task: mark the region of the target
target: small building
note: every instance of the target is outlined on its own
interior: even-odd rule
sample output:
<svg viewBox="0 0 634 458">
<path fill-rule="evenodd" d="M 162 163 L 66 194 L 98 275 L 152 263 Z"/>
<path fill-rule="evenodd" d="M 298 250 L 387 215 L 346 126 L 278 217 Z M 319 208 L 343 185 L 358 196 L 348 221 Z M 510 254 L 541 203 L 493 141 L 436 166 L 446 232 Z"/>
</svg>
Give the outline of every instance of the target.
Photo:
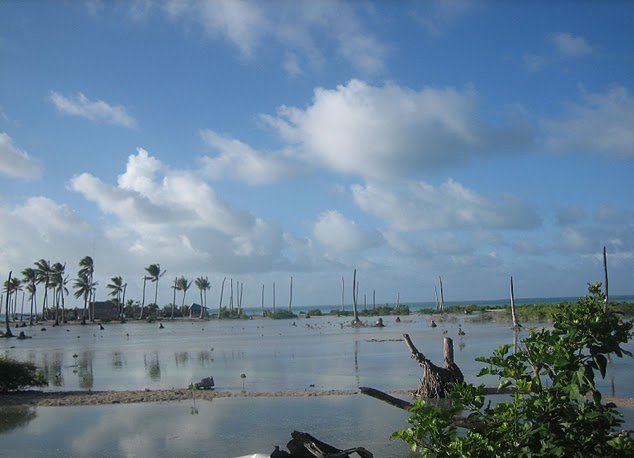
<svg viewBox="0 0 634 458">
<path fill-rule="evenodd" d="M 118 313 L 118 308 L 115 302 L 108 300 L 110 301 L 96 301 L 89 305 L 93 307 L 94 313 L 94 320 L 115 320 L 119 318 Z M 89 314 L 89 311 L 86 312 Z"/>
</svg>

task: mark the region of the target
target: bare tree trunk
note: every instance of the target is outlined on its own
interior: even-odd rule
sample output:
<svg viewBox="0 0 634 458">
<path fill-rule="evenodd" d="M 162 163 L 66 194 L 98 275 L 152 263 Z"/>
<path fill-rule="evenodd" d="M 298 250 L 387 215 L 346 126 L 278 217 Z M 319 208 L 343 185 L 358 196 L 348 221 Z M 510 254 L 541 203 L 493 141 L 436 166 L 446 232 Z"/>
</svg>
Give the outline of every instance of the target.
<svg viewBox="0 0 634 458">
<path fill-rule="evenodd" d="M 343 276 L 342 277 L 342 285 L 341 302 L 341 307 L 342 313 L 344 310 L 344 300 L 345 284 L 345 280 Z"/>
<path fill-rule="evenodd" d="M 375 290 L 373 290 L 373 312 L 376 312 L 376 303 L 375 294 Z"/>
<path fill-rule="evenodd" d="M 146 284 L 147 278 L 148 277 L 144 276 L 143 283 L 142 300 L 141 309 L 139 317 L 139 320 L 142 320 L 143 318 L 144 307 L 145 299 Z"/>
<path fill-rule="evenodd" d="M 124 310 L 125 304 L 125 299 L 127 287 L 127 282 L 123 287 L 123 294 L 121 308 L 121 312 L 120 317 L 121 323 L 124 323 L 125 321 L 125 314 Z"/>
<path fill-rule="evenodd" d="M 605 284 L 605 295 L 604 312 L 607 312 L 608 302 L 609 302 L 608 281 L 608 275 L 607 254 L 606 248 L 604 245 L 603 250 L 603 264 L 604 268 Z"/>
<path fill-rule="evenodd" d="M 275 282 L 273 282 L 272 289 L 272 303 L 273 313 L 275 313 L 276 309 L 276 297 Z"/>
<path fill-rule="evenodd" d="M 229 308 L 232 312 L 233 308 L 233 280 L 231 277 L 230 282 L 230 297 Z"/>
<path fill-rule="evenodd" d="M 444 293 L 442 281 L 442 279 L 439 275 L 440 289 L 440 295 L 441 299 L 440 306 L 440 310 L 443 314 L 444 312 Z"/>
<path fill-rule="evenodd" d="M 174 319 L 175 305 L 176 294 L 177 286 L 177 278 L 176 276 L 174 283 L 173 289 L 174 291 L 173 295 L 173 299 L 171 311 L 171 318 L 169 319 L 173 320 Z"/>
<path fill-rule="evenodd" d="M 396 307 L 399 307 L 400 305 L 400 292 L 398 292 L 397 295 L 397 300 Z"/>
<path fill-rule="evenodd" d="M 264 318 L 265 313 L 264 306 L 264 294 L 265 286 L 263 282 L 262 286 L 261 295 L 261 301 L 262 315 Z"/>
<path fill-rule="evenodd" d="M 434 289 L 436 301 L 436 311 L 440 311 L 440 303 L 438 294 L 436 285 L 434 285 Z"/>
<path fill-rule="evenodd" d="M 353 316 L 354 316 L 352 324 L 357 326 L 360 322 L 360 321 L 358 317 L 357 302 L 357 297 L 358 291 L 357 293 L 358 284 L 356 280 L 356 269 L 354 269 L 353 278 Z"/>
<path fill-rule="evenodd" d="M 448 337 L 444 337 L 444 368 L 437 366 L 433 363 L 421 353 L 420 353 L 412 342 L 408 334 L 403 334 L 403 338 L 411 353 L 411 357 L 416 360 L 423 369 L 423 375 L 420 379 L 419 386 L 414 395 L 418 397 L 431 398 L 445 398 L 450 388 L 450 383 L 464 382 L 464 377 L 461 371 L 454 361 L 453 354 L 453 340 Z"/>
<path fill-rule="evenodd" d="M 521 327 L 517 319 L 515 303 L 514 288 L 513 278 L 511 275 L 510 282 L 510 290 L 511 304 L 511 308 L 513 324 L 513 329 L 518 331 Z"/>
<path fill-rule="evenodd" d="M 226 275 L 223 279 L 221 287 L 221 290 L 219 302 L 219 308 L 218 319 L 221 319 L 222 305 L 223 295 L 225 282 L 226 280 Z"/>
<path fill-rule="evenodd" d="M 288 311 L 292 313 L 292 303 L 293 285 L 293 278 L 291 275 L 290 280 L 290 287 L 289 300 L 289 304 Z"/>
</svg>

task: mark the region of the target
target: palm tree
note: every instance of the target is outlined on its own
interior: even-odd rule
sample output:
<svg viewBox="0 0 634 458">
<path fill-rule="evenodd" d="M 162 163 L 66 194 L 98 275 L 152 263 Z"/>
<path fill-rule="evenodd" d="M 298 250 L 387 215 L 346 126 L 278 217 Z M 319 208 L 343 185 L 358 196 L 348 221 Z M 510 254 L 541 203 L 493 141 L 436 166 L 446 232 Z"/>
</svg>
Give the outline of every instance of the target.
<svg viewBox="0 0 634 458">
<path fill-rule="evenodd" d="M 158 305 L 157 302 L 158 286 L 159 280 L 166 272 L 166 270 L 161 271 L 160 264 L 152 264 L 145 269 L 148 274 L 150 280 L 155 283 L 155 294 L 154 303 Z"/>
<path fill-rule="evenodd" d="M 6 330 L 4 336 L 7 337 L 13 337 L 13 333 L 11 331 L 9 321 L 9 297 L 8 288 L 11 283 L 11 279 L 12 273 L 10 270 L 8 277 L 8 279 L 5 283 L 5 284 L 7 288 L 7 295 L 5 305 L 5 320 Z"/>
<path fill-rule="evenodd" d="M 29 292 L 30 296 L 30 314 L 29 325 L 32 326 L 33 324 L 33 310 L 35 302 L 36 296 L 37 273 L 35 269 L 29 267 L 22 270 L 23 280 L 24 284 L 25 282 L 27 292 Z M 37 315 L 37 309 L 36 312 Z"/>
<path fill-rule="evenodd" d="M 97 283 L 96 282 L 92 283 L 90 277 L 85 273 L 80 271 L 79 276 L 74 280 L 73 287 L 74 291 L 75 289 L 74 295 L 75 299 L 83 296 L 84 302 L 84 306 L 82 318 L 82 325 L 86 325 L 86 318 L 87 304 L 94 290 Z"/>
<path fill-rule="evenodd" d="M 17 308 L 17 304 L 18 292 L 22 290 L 22 283 L 20 279 L 14 276 L 10 281 L 8 285 L 4 284 L 7 288 L 7 294 L 13 295 L 13 307 L 12 305 L 13 310 L 12 314 L 14 323 L 16 320 Z"/>
<path fill-rule="evenodd" d="M 146 282 L 152 278 L 146 275 L 143 278 L 143 289 L 142 296 L 141 309 L 139 317 L 139 321 L 143 319 L 143 314 L 145 302 Z"/>
<path fill-rule="evenodd" d="M 199 319 L 203 319 L 203 311 L 206 310 L 207 300 L 207 290 L 211 289 L 211 285 L 207 277 L 201 277 L 196 278 L 195 283 L 197 287 L 200 291 L 201 309 Z M 204 293 L 204 301 L 203 298 L 203 291 Z"/>
<path fill-rule="evenodd" d="M 189 289 L 192 283 L 192 282 L 187 280 L 183 275 L 176 280 L 176 284 L 175 285 L 178 290 L 183 292 L 181 311 L 185 310 L 184 309 L 185 298 L 187 290 Z M 190 309 L 190 319 L 191 317 L 191 307 Z M 172 320 L 173 318 L 173 308 L 172 310 Z"/>
<path fill-rule="evenodd" d="M 79 265 L 78 278 L 87 277 L 89 285 L 92 285 L 91 289 L 88 293 L 87 300 L 88 304 L 94 304 L 94 296 L 96 288 L 97 282 L 93 282 L 94 272 L 94 261 L 90 256 L 86 256 L 79 261 Z M 93 322 L 94 320 L 94 306 L 91 306 L 89 310 L 90 317 L 90 321 Z M 84 316 L 82 320 L 82 324 L 85 324 L 86 306 L 84 308 Z"/>
<path fill-rule="evenodd" d="M 14 293 L 17 299 L 18 292 L 21 288 L 21 283 L 19 279 L 15 277 L 5 280 L 3 292 L 7 295 L 7 308 L 6 312 L 9 316 L 13 314 L 14 320 L 15 322 L 15 301 L 13 297 Z M 13 306 L 13 313 L 10 312 Z M 12 305 L 12 299 L 14 305 Z"/>
<path fill-rule="evenodd" d="M 42 306 L 42 313 L 44 318 L 48 320 L 48 290 L 50 286 L 50 279 L 52 271 L 51 266 L 49 261 L 41 259 L 35 263 L 37 276 L 37 284 L 44 283 L 44 296 Z"/>
<path fill-rule="evenodd" d="M 65 305 L 64 296 L 68 294 L 68 290 L 66 286 L 69 277 L 64 277 L 65 269 L 65 264 L 57 262 L 51 266 L 51 274 L 49 284 L 53 289 L 55 296 L 55 325 L 59 325 L 59 305 L 61 300 L 62 312 L 62 322 L 66 323 L 65 314 Z"/>
<path fill-rule="evenodd" d="M 111 278 L 111 283 L 105 286 L 108 289 L 112 291 L 108 295 L 115 297 L 117 301 L 117 307 L 118 313 L 120 313 L 121 307 L 121 295 L 124 290 L 123 280 L 121 276 L 116 276 Z"/>
</svg>

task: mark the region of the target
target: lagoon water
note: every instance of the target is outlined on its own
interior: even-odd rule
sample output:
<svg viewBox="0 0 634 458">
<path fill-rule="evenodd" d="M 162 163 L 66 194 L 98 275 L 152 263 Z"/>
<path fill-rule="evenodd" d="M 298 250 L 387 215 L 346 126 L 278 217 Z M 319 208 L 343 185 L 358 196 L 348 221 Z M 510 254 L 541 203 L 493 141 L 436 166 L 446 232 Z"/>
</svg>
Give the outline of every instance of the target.
<svg viewBox="0 0 634 458">
<path fill-rule="evenodd" d="M 482 366 L 474 361 L 477 356 L 488 355 L 500 344 L 514 342 L 508 323 L 471 323 L 466 316 L 451 316 L 432 329 L 424 316 L 401 317 L 403 322 L 397 324 L 394 317 L 384 317 L 386 328 L 350 328 L 350 318 L 328 316 L 287 320 L 164 321 L 164 330 L 156 323 L 107 323 L 101 331 L 97 325 L 41 326 L 24 329 L 31 340 L 2 339 L 0 352 L 17 359 L 32 361 L 47 374 L 50 390 L 131 390 L 181 388 L 212 375 L 218 390 L 236 392 L 351 390 L 367 385 L 386 391 L 415 389 L 421 370 L 411 358 L 400 336 L 408 332 L 420 351 L 434 361 L 441 362 L 444 335 L 454 339 L 456 361 L 469 381 L 494 384 L 494 380 L 479 379 L 475 376 Z M 26 456 L 194 456 L 230 457 L 255 452 L 271 452 L 274 445 L 284 446 L 293 430 L 304 430 L 338 447 L 364 446 L 379 456 L 409 456 L 406 445 L 388 441 L 391 432 L 406 427 L 407 413 L 363 395 L 290 398 L 221 398 L 207 401 L 76 407 L 44 407 L 25 409 L 3 417 L 17 419 L 0 427 L 0 450 Z M 604 394 L 622 397 L 634 397 L 634 386 L 629 382 L 634 368 L 633 359 L 614 358 L 606 378 L 598 383 Z M 467 334 L 458 337 L 459 327 Z"/>
</svg>

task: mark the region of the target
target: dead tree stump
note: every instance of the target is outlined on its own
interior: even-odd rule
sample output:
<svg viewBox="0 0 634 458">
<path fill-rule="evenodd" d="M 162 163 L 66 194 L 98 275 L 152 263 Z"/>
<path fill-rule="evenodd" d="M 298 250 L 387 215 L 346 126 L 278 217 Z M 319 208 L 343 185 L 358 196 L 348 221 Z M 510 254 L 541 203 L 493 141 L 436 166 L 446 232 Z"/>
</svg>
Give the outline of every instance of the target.
<svg viewBox="0 0 634 458">
<path fill-rule="evenodd" d="M 464 377 L 460 369 L 454 362 L 453 341 L 450 337 L 444 337 L 444 367 L 440 367 L 436 365 L 421 353 L 420 353 L 411 340 L 408 334 L 403 334 L 403 338 L 411 353 L 411 357 L 416 360 L 423 369 L 423 374 L 420 379 L 418 389 L 413 393 L 415 397 L 432 398 L 445 398 L 450 388 L 450 383 L 460 382 L 464 382 Z"/>
</svg>

